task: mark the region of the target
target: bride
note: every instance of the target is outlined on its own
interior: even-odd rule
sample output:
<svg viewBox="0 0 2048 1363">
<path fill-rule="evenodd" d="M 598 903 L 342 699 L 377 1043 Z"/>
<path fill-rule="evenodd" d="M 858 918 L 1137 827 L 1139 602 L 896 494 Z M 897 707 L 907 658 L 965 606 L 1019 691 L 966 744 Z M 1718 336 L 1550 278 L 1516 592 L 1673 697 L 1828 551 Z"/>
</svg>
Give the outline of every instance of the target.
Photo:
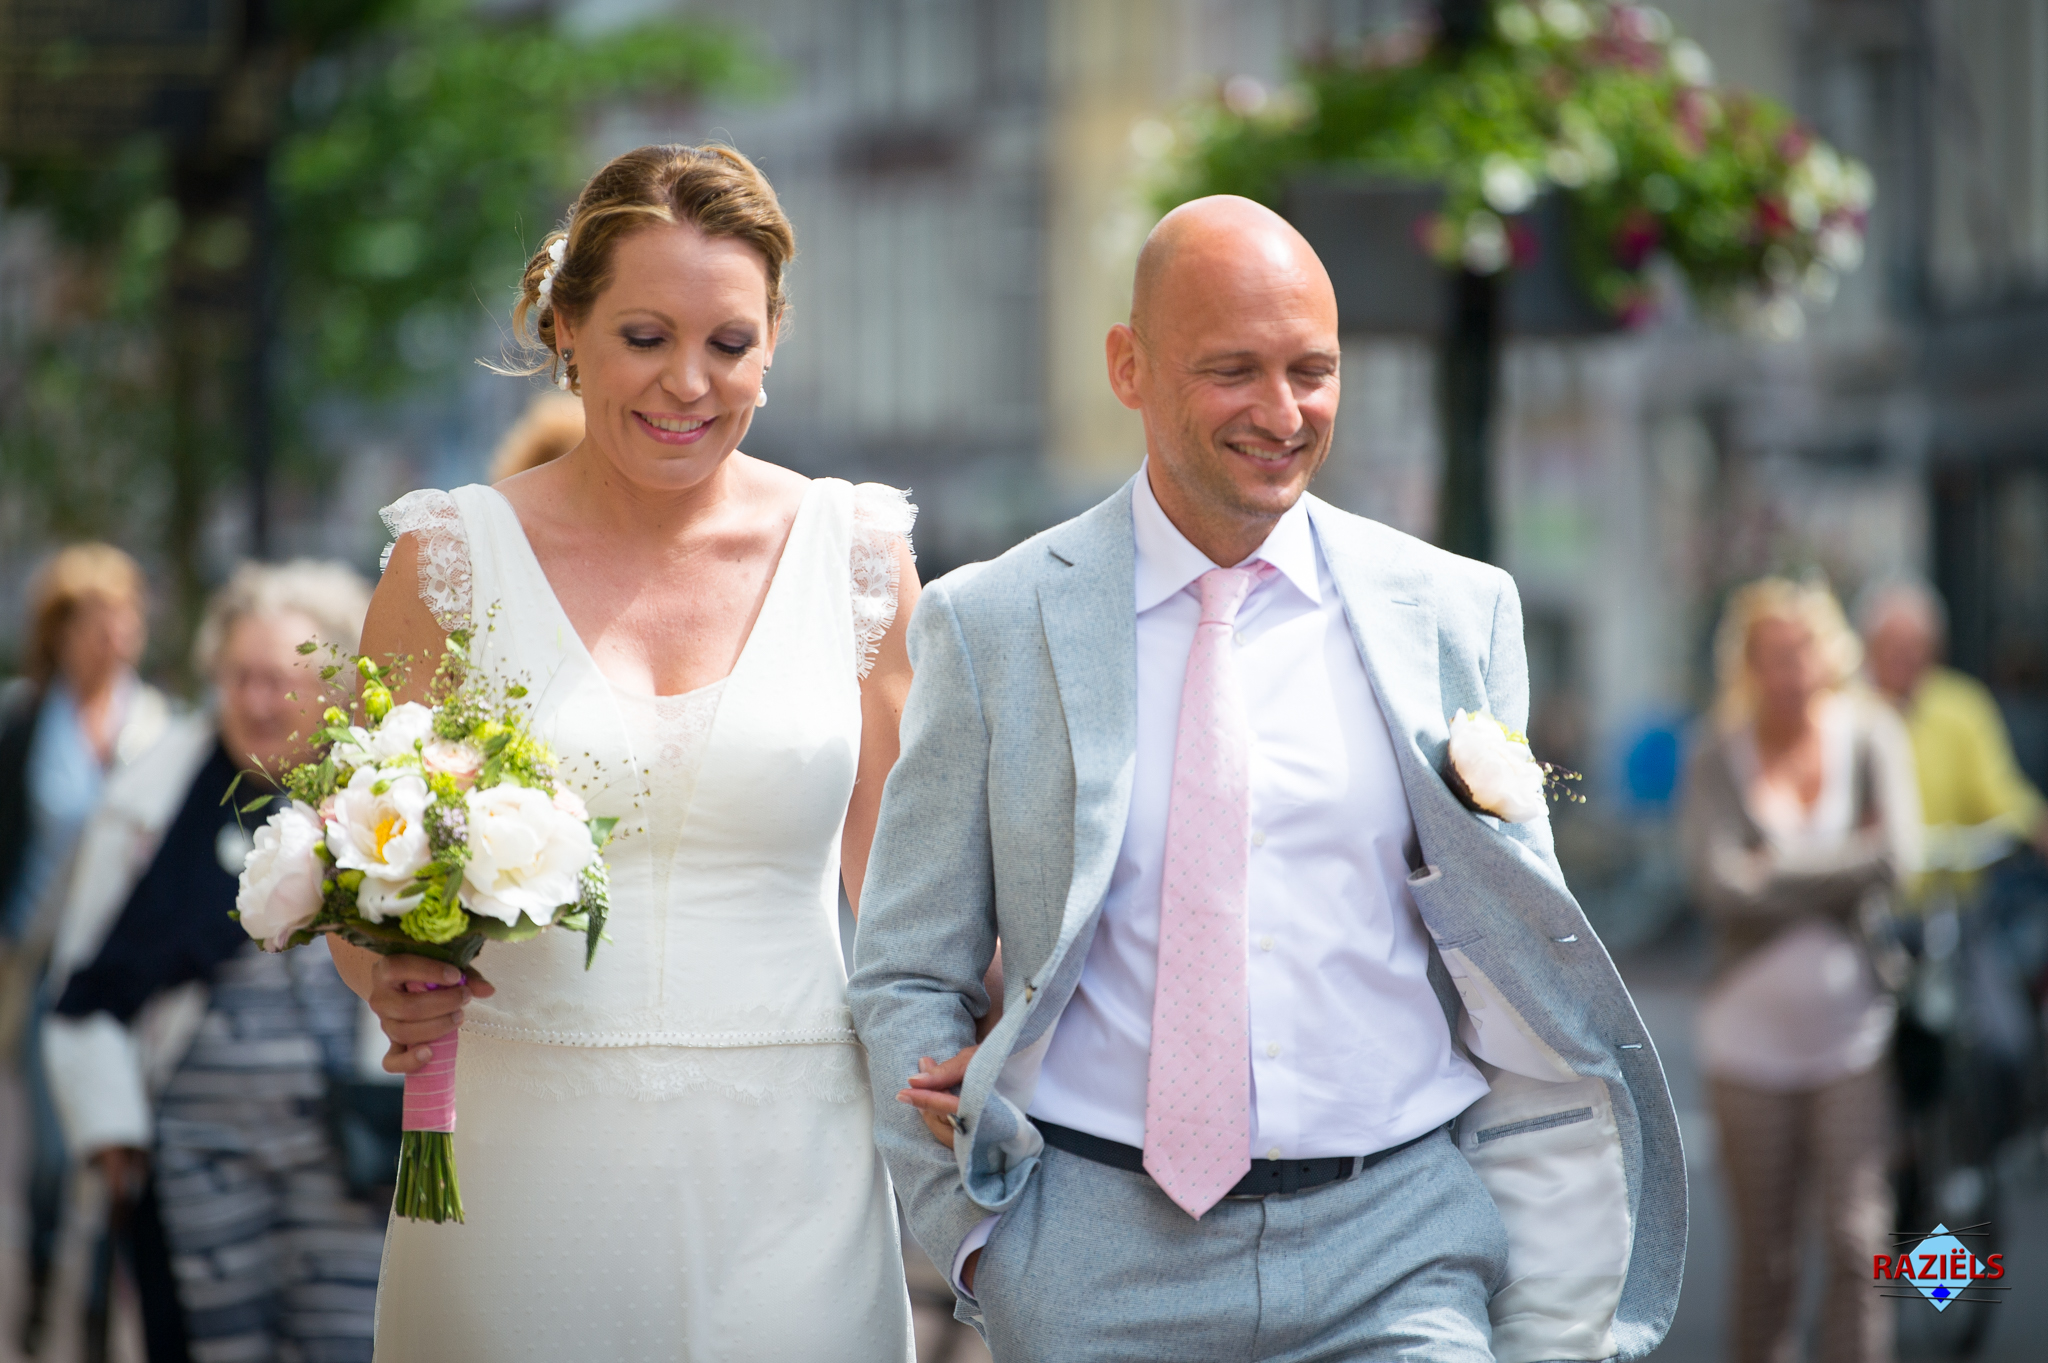
<svg viewBox="0 0 2048 1363">
<path fill-rule="evenodd" d="M 492 981 L 417 957 L 383 957 L 335 943 L 338 966 L 385 1023 L 392 1072 L 415 1071 L 459 1024 L 457 1152 L 467 1223 L 391 1222 L 378 1293 L 378 1360 L 907 1360 L 913 1351 L 892 1191 L 871 1137 L 870 1093 L 847 1009 L 835 918 L 839 882 L 856 905 L 911 669 L 902 636 L 918 585 L 907 538 L 914 509 L 895 489 L 804 477 L 738 452 L 774 356 L 793 234 L 766 179 L 737 151 L 710 145 L 642 147 L 602 168 L 527 268 L 514 325 L 534 324 L 547 368 L 583 399 L 588 434 L 570 454 L 498 486 L 412 493 L 385 512 L 397 540 L 363 635 L 367 655 L 412 658 L 415 695 L 451 631 L 473 629 L 473 665 L 527 685 L 536 725 L 595 814 L 622 818 L 608 859 L 614 916 L 587 974 L 580 938 L 561 932 L 484 953 Z"/>
</svg>

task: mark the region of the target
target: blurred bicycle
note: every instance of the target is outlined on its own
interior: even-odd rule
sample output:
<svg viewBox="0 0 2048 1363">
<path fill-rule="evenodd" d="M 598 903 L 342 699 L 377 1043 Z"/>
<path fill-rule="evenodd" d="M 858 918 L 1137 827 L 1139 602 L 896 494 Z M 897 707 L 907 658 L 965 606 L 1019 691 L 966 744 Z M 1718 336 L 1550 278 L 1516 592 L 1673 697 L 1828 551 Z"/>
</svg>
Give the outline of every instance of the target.
<svg viewBox="0 0 2048 1363">
<path fill-rule="evenodd" d="M 1982 1260 L 2002 1247 L 2001 1187 L 2018 1165 L 2041 1154 L 2044 1082 L 2039 986 L 2048 957 L 2048 877 L 2042 876 L 2038 858 L 2005 823 L 1929 828 L 1919 917 L 1896 920 L 1897 946 L 1906 966 L 1894 1052 L 1903 1104 L 1903 1151 L 1895 1182 L 1901 1233 L 1925 1232 L 1938 1223 L 1962 1234 L 1970 1251 Z M 1942 1310 L 1906 1311 L 1901 1318 L 1901 1342 L 1944 1357 L 1968 1358 L 1981 1346 L 1995 1317 L 1995 1303 L 1978 1292 Z"/>
</svg>

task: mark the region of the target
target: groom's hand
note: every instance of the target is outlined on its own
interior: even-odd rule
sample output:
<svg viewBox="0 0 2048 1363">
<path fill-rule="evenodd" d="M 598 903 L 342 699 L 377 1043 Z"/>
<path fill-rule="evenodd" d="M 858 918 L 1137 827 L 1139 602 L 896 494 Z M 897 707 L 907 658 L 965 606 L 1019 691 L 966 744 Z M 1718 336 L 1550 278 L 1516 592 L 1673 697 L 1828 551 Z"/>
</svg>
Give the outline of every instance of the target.
<svg viewBox="0 0 2048 1363">
<path fill-rule="evenodd" d="M 959 1111 L 958 1089 L 978 1046 L 969 1046 L 941 1065 L 927 1056 L 920 1059 L 919 1073 L 910 1077 L 907 1086 L 896 1095 L 897 1100 L 917 1109 L 929 1131 L 942 1146 L 953 1149 L 955 1133 L 953 1122 Z"/>
<path fill-rule="evenodd" d="M 430 1043 L 457 1030 L 463 1020 L 463 1009 L 472 998 L 489 998 L 496 990 L 478 972 L 465 972 L 449 964 L 411 955 L 379 956 L 373 968 L 367 1001 L 392 1044 L 382 1064 L 387 1073 L 410 1074 L 420 1069 L 433 1058 Z"/>
</svg>

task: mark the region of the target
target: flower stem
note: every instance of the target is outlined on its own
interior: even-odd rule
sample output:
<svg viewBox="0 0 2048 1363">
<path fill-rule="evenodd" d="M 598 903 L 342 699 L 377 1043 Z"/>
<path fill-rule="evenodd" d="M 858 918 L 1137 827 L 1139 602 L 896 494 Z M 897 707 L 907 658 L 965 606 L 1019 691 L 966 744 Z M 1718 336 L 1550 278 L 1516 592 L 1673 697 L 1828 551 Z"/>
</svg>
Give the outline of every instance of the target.
<svg viewBox="0 0 2048 1363">
<path fill-rule="evenodd" d="M 402 1135 L 394 1201 L 395 1214 L 414 1220 L 441 1223 L 464 1220 L 451 1132 L 405 1131 Z"/>
</svg>

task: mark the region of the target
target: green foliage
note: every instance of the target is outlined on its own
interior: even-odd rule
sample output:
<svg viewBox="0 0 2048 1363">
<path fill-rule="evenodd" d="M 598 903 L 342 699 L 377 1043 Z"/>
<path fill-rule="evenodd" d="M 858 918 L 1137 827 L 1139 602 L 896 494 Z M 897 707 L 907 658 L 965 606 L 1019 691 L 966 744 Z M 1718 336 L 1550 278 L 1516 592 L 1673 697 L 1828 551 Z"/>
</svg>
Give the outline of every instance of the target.
<svg viewBox="0 0 2048 1363">
<path fill-rule="evenodd" d="M 590 38 L 567 37 L 540 20 L 483 24 L 462 0 L 415 0 L 390 22 L 305 65 L 292 85 L 286 134 L 275 157 L 274 190 L 283 227 L 289 350 L 301 388 L 387 394 L 417 380 L 473 334 L 480 310 L 506 314 L 526 258 L 591 168 L 583 143 L 588 111 L 600 101 L 685 97 L 698 90 L 759 88 L 767 76 L 739 42 L 719 31 L 660 20 Z"/>
<path fill-rule="evenodd" d="M 246 55 L 237 76 L 251 90 L 278 89 L 268 187 L 276 228 L 278 420 L 281 443 L 303 471 L 320 467 L 301 417 L 326 394 L 383 397 L 441 379 L 465 362 L 482 315 L 506 316 L 528 250 L 559 217 L 590 168 L 585 139 L 594 112 L 613 101 L 686 101 L 704 92 L 761 89 L 771 75 L 738 36 L 697 21 L 658 20 L 595 36 L 558 31 L 545 11 L 494 16 L 463 0 L 286 0 L 274 7 L 281 43 Z M 197 538 L 209 497 L 240 463 L 253 226 L 235 209 L 181 209 L 178 163 L 159 138 L 89 153 L 8 155 L 0 164 L 0 202 L 41 215 L 61 247 L 43 319 L 14 348 L 0 392 L 0 492 L 24 506 L 28 523 L 59 536 L 99 535 L 137 546 L 162 537 L 183 593 L 196 591 Z"/>
<path fill-rule="evenodd" d="M 1444 264 L 1490 273 L 1511 265 L 1517 252 L 1513 218 L 1548 188 L 1571 197 L 1575 263 L 1594 298 L 1627 317 L 1648 299 L 1643 269 L 1654 252 L 1670 258 L 1708 302 L 1830 295 L 1836 273 L 1858 263 L 1871 188 L 1867 171 L 1814 140 L 1780 105 L 1753 95 L 1713 87 L 1707 57 L 1651 8 L 1557 0 L 1533 4 L 1497 4 L 1486 34 L 1456 47 L 1419 28 L 1388 33 L 1359 51 L 1304 64 L 1297 84 L 1272 99 L 1233 84 L 1189 112 L 1156 199 L 1162 209 L 1207 193 L 1236 193 L 1278 205 L 1289 180 L 1306 172 L 1351 172 L 1440 183 L 1445 210 L 1423 228 L 1429 249 Z"/>
<path fill-rule="evenodd" d="M 461 879 L 461 867 L 458 863 L 422 893 L 419 905 L 402 916 L 400 922 L 401 930 L 409 937 L 418 941 L 437 944 L 446 943 L 470 930 L 471 918 L 461 907 L 457 895 Z"/>
</svg>

